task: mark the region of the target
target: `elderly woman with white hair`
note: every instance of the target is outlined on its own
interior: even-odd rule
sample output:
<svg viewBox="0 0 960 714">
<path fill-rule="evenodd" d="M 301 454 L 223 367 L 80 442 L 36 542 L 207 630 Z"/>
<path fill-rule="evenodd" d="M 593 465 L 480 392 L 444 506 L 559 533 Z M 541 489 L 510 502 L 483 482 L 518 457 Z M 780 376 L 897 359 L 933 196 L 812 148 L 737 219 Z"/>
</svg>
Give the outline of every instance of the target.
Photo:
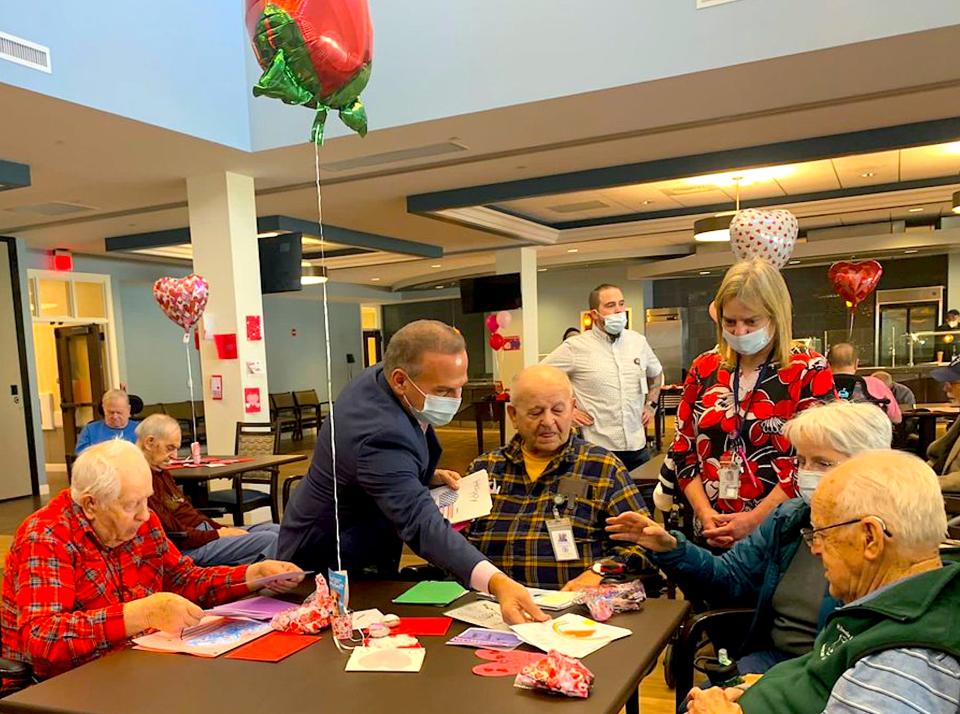
<svg viewBox="0 0 960 714">
<path fill-rule="evenodd" d="M 681 532 L 667 530 L 644 514 L 633 512 L 607 520 L 612 539 L 635 542 L 647 549 L 649 558 L 675 581 L 687 594 L 706 600 L 712 607 L 746 607 L 756 609 L 752 624 L 745 636 L 742 651 L 748 653 L 737 662 L 741 673 L 762 673 L 777 663 L 809 652 L 826 617 L 839 605 L 828 593 L 822 566 L 802 544 L 801 530 L 810 525 L 810 498 L 824 472 L 863 450 L 889 448 L 892 436 L 892 425 L 883 411 L 872 404 L 837 401 L 802 412 L 785 425 L 784 432 L 795 448 L 799 497 L 784 502 L 767 517 L 756 530 L 719 557 L 687 540 Z"/>
<path fill-rule="evenodd" d="M 131 637 L 150 628 L 174 633 L 199 622 L 204 613 L 198 604 L 207 607 L 236 599 L 257 589 L 260 578 L 288 573 L 287 588 L 301 581 L 304 573 L 292 563 L 268 560 L 247 566 L 199 568 L 168 540 L 156 515 L 146 505 L 152 491 L 150 470 L 138 447 L 123 440 L 114 440 L 89 447 L 75 462 L 71 486 L 25 520 L 17 530 L 6 561 L 1 616 L 3 657 L 30 665 L 37 679 L 53 676 L 128 644 Z"/>
<path fill-rule="evenodd" d="M 803 530 L 803 538 L 825 567 L 831 595 L 845 604 L 831 614 L 808 654 L 775 666 L 749 688 L 692 690 L 688 709 L 689 714 L 843 714 L 855 712 L 881 712 L 885 714 L 956 714 L 960 704 L 960 563 L 943 564 L 938 547 L 946 529 L 946 514 L 936 474 L 917 457 L 903 452 L 885 450 L 860 453 L 828 472 L 812 498 L 811 527 Z"/>
</svg>

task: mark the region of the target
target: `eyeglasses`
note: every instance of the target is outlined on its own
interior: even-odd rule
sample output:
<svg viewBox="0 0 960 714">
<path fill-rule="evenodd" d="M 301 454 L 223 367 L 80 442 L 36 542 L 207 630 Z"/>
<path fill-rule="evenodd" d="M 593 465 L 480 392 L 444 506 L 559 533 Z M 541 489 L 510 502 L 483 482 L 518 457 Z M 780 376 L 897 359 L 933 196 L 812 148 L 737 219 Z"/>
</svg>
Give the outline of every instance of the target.
<svg viewBox="0 0 960 714">
<path fill-rule="evenodd" d="M 819 459 L 813 459 L 808 463 L 805 459 L 802 464 L 799 456 L 794 456 L 790 458 L 794 470 L 805 469 L 821 472 L 825 472 L 830 469 L 834 468 L 837 464 L 836 462 Z"/>
<path fill-rule="evenodd" d="M 883 520 L 877 516 L 863 516 L 860 517 L 818 528 L 804 528 L 800 530 L 801 535 L 807 545 L 812 548 L 821 533 L 828 530 L 860 523 L 867 518 L 875 518 L 880 524 L 882 528 L 882 532 L 890 539 L 893 535 L 886 526 Z"/>
</svg>

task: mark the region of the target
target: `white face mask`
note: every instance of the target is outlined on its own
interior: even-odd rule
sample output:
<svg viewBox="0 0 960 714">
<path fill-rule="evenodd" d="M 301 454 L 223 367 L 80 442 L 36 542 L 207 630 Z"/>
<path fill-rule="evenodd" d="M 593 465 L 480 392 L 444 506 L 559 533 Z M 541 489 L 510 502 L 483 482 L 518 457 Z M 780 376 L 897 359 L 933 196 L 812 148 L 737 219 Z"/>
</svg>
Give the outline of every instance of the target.
<svg viewBox="0 0 960 714">
<path fill-rule="evenodd" d="M 799 494 L 806 504 L 810 505 L 814 491 L 825 473 L 804 469 L 797 469 L 796 476 Z"/>
<path fill-rule="evenodd" d="M 445 426 L 451 422 L 461 407 L 461 398 L 437 396 L 424 393 L 411 378 L 410 382 L 420 394 L 424 396 L 424 404 L 422 409 L 417 409 L 407 400 L 408 404 L 414 412 L 415 416 L 421 421 L 436 427 Z"/>
<path fill-rule="evenodd" d="M 723 331 L 723 337 L 727 344 L 737 353 L 744 356 L 750 356 L 756 354 L 768 346 L 771 341 L 773 336 L 768 327 L 765 326 L 752 332 L 747 333 L 743 335 L 735 335 L 725 329 Z"/>
<path fill-rule="evenodd" d="M 611 335 L 620 335 L 625 328 L 627 323 L 627 316 L 626 312 L 620 312 L 603 316 L 604 324 L 604 330 Z"/>
</svg>

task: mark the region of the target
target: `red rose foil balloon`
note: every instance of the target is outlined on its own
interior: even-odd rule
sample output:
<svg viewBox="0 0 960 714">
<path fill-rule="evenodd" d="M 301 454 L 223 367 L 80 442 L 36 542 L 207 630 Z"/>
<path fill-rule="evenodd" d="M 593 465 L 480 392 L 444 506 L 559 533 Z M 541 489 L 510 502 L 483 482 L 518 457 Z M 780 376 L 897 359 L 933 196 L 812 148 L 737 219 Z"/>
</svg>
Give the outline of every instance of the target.
<svg viewBox="0 0 960 714">
<path fill-rule="evenodd" d="M 336 109 L 344 123 L 363 137 L 367 130 L 366 112 L 359 96 L 369 80 L 372 60 L 373 36 L 367 0 L 246 0 L 246 21 L 258 62 L 264 71 L 253 91 L 255 96 L 269 96 L 290 104 L 307 106 L 317 110 L 311 137 L 315 143 L 321 144 L 327 112 Z"/>
</svg>

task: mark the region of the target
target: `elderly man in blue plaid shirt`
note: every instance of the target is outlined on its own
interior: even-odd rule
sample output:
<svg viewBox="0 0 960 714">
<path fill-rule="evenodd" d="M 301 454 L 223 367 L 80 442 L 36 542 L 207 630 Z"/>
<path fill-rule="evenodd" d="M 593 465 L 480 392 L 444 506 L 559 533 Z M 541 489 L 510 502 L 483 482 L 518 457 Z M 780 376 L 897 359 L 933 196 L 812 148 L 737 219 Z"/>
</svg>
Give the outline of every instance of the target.
<svg viewBox="0 0 960 714">
<path fill-rule="evenodd" d="M 612 452 L 578 438 L 571 430 L 575 405 L 570 380 L 560 369 L 540 364 L 520 371 L 514 380 L 507 410 L 517 433 L 507 445 L 476 458 L 468 471 L 487 470 L 494 494 L 492 514 L 471 524 L 467 535 L 477 548 L 508 576 L 530 587 L 576 589 L 597 585 L 602 580 L 601 565 L 606 561 L 626 566 L 630 560 L 641 558 L 637 546 L 624 546 L 609 539 L 605 531 L 606 519 L 629 511 L 646 511 L 644 502 L 623 464 Z"/>
</svg>

